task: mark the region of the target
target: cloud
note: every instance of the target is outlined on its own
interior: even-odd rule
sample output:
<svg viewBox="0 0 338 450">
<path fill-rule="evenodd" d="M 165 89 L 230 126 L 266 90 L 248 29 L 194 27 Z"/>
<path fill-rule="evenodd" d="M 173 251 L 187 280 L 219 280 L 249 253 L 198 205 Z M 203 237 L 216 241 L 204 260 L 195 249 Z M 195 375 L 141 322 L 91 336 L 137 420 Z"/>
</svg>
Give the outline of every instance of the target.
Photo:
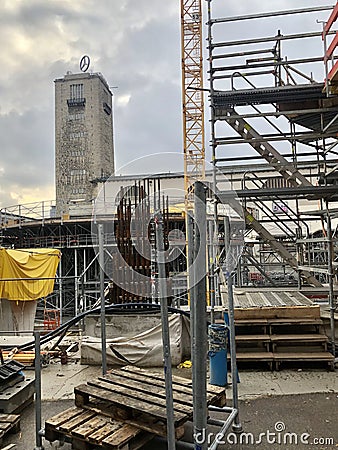
<svg viewBox="0 0 338 450">
<path fill-rule="evenodd" d="M 117 166 L 143 155 L 159 152 L 182 152 L 182 115 L 180 17 L 180 1 L 138 0 L 1 0 L 0 5 L 0 32 L 2 69 L 0 73 L 0 147 L 1 151 L 0 176 L 0 206 L 30 198 L 40 200 L 53 192 L 54 176 L 54 91 L 53 80 L 62 76 L 69 70 L 78 73 L 80 58 L 87 53 L 91 59 L 90 70 L 102 72 L 114 92 L 115 149 Z M 280 26 L 283 33 L 290 33 L 300 29 L 320 29 L 321 25 L 315 23 L 315 19 L 327 18 L 328 12 L 290 17 L 281 28 L 281 20 L 267 20 L 264 29 L 254 21 L 233 23 L 223 29 L 221 38 L 225 40 L 274 34 Z M 212 5 L 215 16 L 222 17 L 267 11 L 325 5 L 327 0 L 297 0 L 297 6 L 293 0 L 281 0 L 274 2 L 263 0 L 228 2 L 213 0 Z M 311 45 L 301 49 L 305 55 L 313 51 Z M 320 38 L 316 44 L 316 52 L 322 52 Z M 299 48 L 284 48 L 296 55 Z M 207 121 L 205 126 L 208 130 L 208 104 L 206 100 Z M 202 1 L 206 23 L 206 2 Z M 206 72 L 204 85 L 208 87 L 208 77 Z M 155 172 L 161 168 L 155 167 L 150 169 Z M 178 170 L 183 168 L 178 160 Z M 209 67 L 205 61 L 205 73 Z"/>
<path fill-rule="evenodd" d="M 40 194 L 35 198 L 47 199 L 44 195 L 53 191 L 54 179 L 54 156 L 51 150 L 53 147 L 53 113 L 49 110 L 45 111 L 37 109 L 20 113 L 13 111 L 5 115 L 0 115 L 0 147 L 2 156 L 1 160 L 0 181 L 0 206 L 3 207 L 17 203 L 17 200 L 23 198 L 22 192 L 25 192 L 25 198 L 29 197 L 28 192 L 30 189 L 34 192 Z M 32 202 L 35 196 L 31 195 Z"/>
</svg>

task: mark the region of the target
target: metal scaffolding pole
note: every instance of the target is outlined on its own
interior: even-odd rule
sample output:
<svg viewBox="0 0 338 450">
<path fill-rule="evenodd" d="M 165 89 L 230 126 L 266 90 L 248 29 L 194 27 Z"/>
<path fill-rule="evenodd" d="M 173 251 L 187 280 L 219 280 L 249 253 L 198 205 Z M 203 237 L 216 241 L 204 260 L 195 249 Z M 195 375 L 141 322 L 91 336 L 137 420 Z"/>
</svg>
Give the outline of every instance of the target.
<svg viewBox="0 0 338 450">
<path fill-rule="evenodd" d="M 99 254 L 100 276 L 100 289 L 101 311 L 101 340 L 102 362 L 102 372 L 104 376 L 107 371 L 106 341 L 106 327 L 105 304 L 104 281 L 104 233 L 103 224 L 99 224 L 98 227 Z"/>
<path fill-rule="evenodd" d="M 74 291 L 75 311 L 75 316 L 79 315 L 78 314 L 79 309 L 78 306 L 79 297 L 78 284 L 78 251 L 75 247 L 74 252 Z"/>
<path fill-rule="evenodd" d="M 206 300 L 206 275 L 207 271 L 206 266 L 206 189 L 203 183 L 196 181 L 194 187 L 194 210 L 195 214 L 194 253 L 194 287 L 191 299 L 191 305 L 194 334 L 194 339 L 192 343 L 192 355 L 193 411 L 194 437 L 195 450 L 207 450 L 207 441 L 205 438 L 201 444 L 200 437 L 206 434 L 207 426 L 206 366 L 207 356 L 207 323 Z"/>
<path fill-rule="evenodd" d="M 40 331 L 34 331 L 35 349 L 35 362 L 34 360 L 35 368 L 35 417 L 36 445 L 34 450 L 43 450 L 44 448 L 42 442 L 41 427 L 42 423 L 41 416 L 41 364 L 40 341 Z"/>
<path fill-rule="evenodd" d="M 334 283 L 334 266 L 333 268 L 334 253 L 332 236 L 332 232 L 331 219 L 329 207 L 329 203 L 326 199 L 326 209 L 327 217 L 326 215 L 327 225 L 327 234 L 328 256 L 328 264 L 329 298 L 330 318 L 331 340 L 332 352 L 335 357 L 335 313 L 336 307 L 335 303 L 333 281 Z"/>
<path fill-rule="evenodd" d="M 331 6 L 321 6 L 317 7 L 287 10 L 271 12 L 266 12 L 257 14 L 253 14 L 238 16 L 234 16 L 230 17 L 213 19 L 210 23 L 222 23 L 238 21 L 253 19 L 262 18 L 273 17 L 287 15 L 294 15 L 300 13 L 308 13 L 330 10 L 334 8 Z"/>
<path fill-rule="evenodd" d="M 175 440 L 174 413 L 172 381 L 172 364 L 170 348 L 170 336 L 169 329 L 168 308 L 167 287 L 167 283 L 165 265 L 164 242 L 163 233 L 163 221 L 161 213 L 156 213 L 154 218 L 155 222 L 156 243 L 157 251 L 157 259 L 159 283 L 160 302 L 161 310 L 162 338 L 163 348 L 164 370 L 165 379 L 166 399 L 167 429 L 167 436 L 168 450 L 176 450 Z"/>
<path fill-rule="evenodd" d="M 238 383 L 237 376 L 238 378 L 236 355 L 235 333 L 234 316 L 234 310 L 233 287 L 233 274 L 230 274 L 228 278 L 228 311 L 229 319 L 230 341 L 231 372 L 232 389 L 233 403 L 233 407 L 237 412 L 234 418 L 233 429 L 234 431 L 238 432 L 242 431 L 242 426 L 240 422 L 238 411 Z"/>
<path fill-rule="evenodd" d="M 209 284 L 209 288 L 210 310 L 210 321 L 213 325 L 214 321 L 214 314 L 216 302 L 216 294 L 215 296 L 216 288 L 215 262 L 215 249 L 214 245 L 215 237 L 214 224 L 211 219 L 208 223 L 208 262 Z M 214 216 L 217 217 L 217 215 Z"/>
<path fill-rule="evenodd" d="M 62 258 L 60 258 L 58 270 L 59 274 L 59 301 L 60 319 L 60 324 L 62 324 L 63 320 L 63 284 L 62 269 L 63 265 L 62 262 Z"/>
</svg>

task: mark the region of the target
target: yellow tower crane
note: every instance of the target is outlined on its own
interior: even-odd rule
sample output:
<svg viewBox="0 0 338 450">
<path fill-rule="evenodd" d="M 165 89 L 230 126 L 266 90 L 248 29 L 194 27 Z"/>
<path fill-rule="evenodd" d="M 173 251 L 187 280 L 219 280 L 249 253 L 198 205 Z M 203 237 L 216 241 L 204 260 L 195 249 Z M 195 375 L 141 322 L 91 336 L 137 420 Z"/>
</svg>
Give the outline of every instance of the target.
<svg viewBox="0 0 338 450">
<path fill-rule="evenodd" d="M 193 209 L 194 201 L 194 182 L 205 179 L 205 148 L 204 115 L 203 76 L 202 31 L 202 13 L 201 0 L 181 0 L 181 48 L 183 123 L 184 174 L 185 196 L 185 211 L 186 233 L 187 239 L 186 243 L 187 269 L 192 265 L 194 257 L 193 254 L 192 235 L 189 222 L 192 220 L 188 213 Z M 188 301 L 190 304 L 190 289 L 193 284 L 189 274 L 189 270 L 187 270 L 188 294 Z"/>
<path fill-rule="evenodd" d="M 205 152 L 204 119 L 203 76 L 202 37 L 202 15 L 201 0 L 181 0 L 181 38 L 182 72 L 183 125 L 184 165 L 185 196 L 186 196 L 185 206 L 187 218 L 187 211 L 192 207 L 193 197 L 193 186 L 195 181 L 204 179 L 205 175 Z"/>
</svg>

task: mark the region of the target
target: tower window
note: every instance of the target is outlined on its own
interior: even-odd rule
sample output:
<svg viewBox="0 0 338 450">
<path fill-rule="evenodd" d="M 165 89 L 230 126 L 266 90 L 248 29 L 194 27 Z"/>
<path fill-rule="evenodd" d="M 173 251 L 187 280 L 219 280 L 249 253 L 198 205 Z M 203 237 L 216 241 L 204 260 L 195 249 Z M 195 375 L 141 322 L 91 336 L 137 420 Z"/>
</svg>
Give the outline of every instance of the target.
<svg viewBox="0 0 338 450">
<path fill-rule="evenodd" d="M 72 84 L 74 85 L 70 85 L 70 99 L 73 100 L 77 100 L 82 99 L 84 98 L 83 85 L 84 84 Z"/>
</svg>

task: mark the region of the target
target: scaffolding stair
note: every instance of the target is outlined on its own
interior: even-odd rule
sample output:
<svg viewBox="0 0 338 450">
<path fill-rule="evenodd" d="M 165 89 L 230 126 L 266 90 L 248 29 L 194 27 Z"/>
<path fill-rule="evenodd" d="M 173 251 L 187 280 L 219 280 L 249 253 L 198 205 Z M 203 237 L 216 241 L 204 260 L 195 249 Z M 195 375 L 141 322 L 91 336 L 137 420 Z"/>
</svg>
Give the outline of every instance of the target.
<svg viewBox="0 0 338 450">
<path fill-rule="evenodd" d="M 263 240 L 269 244 L 271 248 L 277 252 L 291 267 L 300 272 L 301 276 L 311 285 L 318 287 L 323 286 L 309 271 L 305 270 L 300 270 L 296 259 L 281 242 L 276 239 L 262 224 L 251 215 L 248 211 L 244 210 L 245 218 L 246 222 L 258 235 L 262 237 Z"/>
<path fill-rule="evenodd" d="M 253 129 L 251 125 L 242 118 L 239 118 L 237 112 L 233 109 L 229 109 L 225 120 L 231 127 L 240 134 L 241 137 L 247 142 L 277 171 L 294 187 L 301 186 L 310 186 L 312 185 L 296 168 L 293 164 L 289 162 L 268 142 L 262 142 L 262 137 L 258 132 Z"/>
<path fill-rule="evenodd" d="M 306 280 L 308 284 L 318 287 L 322 287 L 322 285 L 308 270 L 300 268 L 296 259 L 282 243 L 272 234 L 256 219 L 253 216 L 248 210 L 244 208 L 238 200 L 233 199 L 229 202 L 231 207 L 240 217 L 244 216 L 246 224 L 260 236 L 263 240 L 265 242 L 269 244 L 271 248 L 279 254 L 287 264 L 300 273 L 301 277 Z"/>
<path fill-rule="evenodd" d="M 239 118 L 235 110 L 231 108 L 228 112 L 226 119 L 230 126 L 235 130 L 277 171 L 282 175 L 285 180 L 295 187 L 300 186 L 312 186 L 312 184 L 295 168 L 293 164 L 288 162 L 270 143 L 266 142 L 262 143 L 262 138 L 259 133 L 252 128 L 243 118 Z M 269 244 L 271 248 L 275 251 L 293 268 L 298 271 L 298 263 L 295 257 L 286 249 L 284 245 L 273 236 L 259 221 L 255 219 L 251 213 L 244 209 L 245 218 L 246 222 L 263 240 Z M 300 270 L 301 276 L 310 284 L 318 287 L 322 285 L 308 270 Z M 241 214 L 242 208 L 239 202 L 234 201 L 231 205 L 237 213 Z"/>
</svg>

